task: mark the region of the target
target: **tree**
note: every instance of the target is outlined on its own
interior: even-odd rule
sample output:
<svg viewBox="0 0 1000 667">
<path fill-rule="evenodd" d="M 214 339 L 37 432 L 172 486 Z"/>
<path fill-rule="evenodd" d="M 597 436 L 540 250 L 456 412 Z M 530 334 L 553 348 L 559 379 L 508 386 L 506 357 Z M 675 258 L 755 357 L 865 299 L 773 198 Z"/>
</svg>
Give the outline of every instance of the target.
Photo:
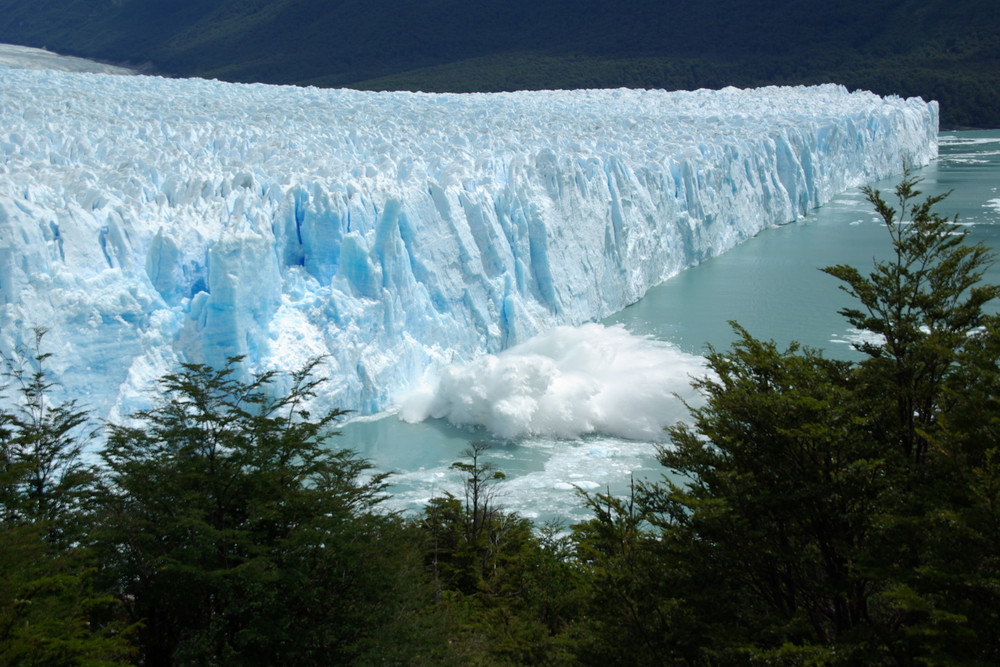
<svg viewBox="0 0 1000 667">
<path fill-rule="evenodd" d="M 699 617 L 691 611 L 690 601 L 697 595 L 724 603 L 727 598 L 713 585 L 721 579 L 697 580 L 683 562 L 672 555 L 678 551 L 673 539 L 679 532 L 653 530 L 633 484 L 629 497 L 621 498 L 607 493 L 595 494 L 580 492 L 594 517 L 573 526 L 572 538 L 576 561 L 583 570 L 586 585 L 580 587 L 584 611 L 573 629 L 575 659 L 579 665 L 664 665 L 696 660 L 713 629 L 706 616 Z"/>
<path fill-rule="evenodd" d="M 473 443 L 472 446 L 463 451 L 462 456 L 467 460 L 454 462 L 450 468 L 460 471 L 466 475 L 463 486 L 464 494 L 464 502 L 462 506 L 463 541 L 477 557 L 479 579 L 487 574 L 490 558 L 494 555 L 495 547 L 503 541 L 503 529 L 505 522 L 501 511 L 496 504 L 496 483 L 505 479 L 505 474 L 497 469 L 493 462 L 481 460 L 490 446 L 483 443 Z"/>
<path fill-rule="evenodd" d="M 570 664 L 571 656 L 561 636 L 577 610 L 573 597 L 579 583 L 562 541 L 550 533 L 545 536 L 534 535 L 531 522 L 497 504 L 498 485 L 506 476 L 484 457 L 490 445 L 478 442 L 462 452 L 463 459 L 451 465 L 463 474 L 463 498 L 450 493 L 430 500 L 419 523 L 425 536 L 425 561 L 435 584 L 435 602 L 431 610 L 444 636 L 447 649 L 436 659 L 464 664 Z"/>
<path fill-rule="evenodd" d="M 636 620 L 602 633 L 605 655 L 643 655 L 662 661 L 813 664 L 995 664 L 1000 654 L 998 609 L 1000 528 L 999 418 L 994 414 L 1000 385 L 1000 322 L 983 311 L 1000 289 L 980 282 L 993 255 L 981 245 L 967 245 L 963 230 L 931 210 L 943 195 L 915 203 L 917 180 L 907 171 L 896 189 L 899 211 L 889 206 L 875 189 L 864 190 L 888 229 L 893 253 L 867 276 L 850 266 L 827 267 L 858 304 L 840 311 L 852 325 L 872 335 L 861 347 L 867 358 L 859 362 L 836 361 L 794 344 L 782 352 L 771 342 L 760 342 L 734 323 L 739 338 L 729 351 L 708 351 L 709 375 L 694 382 L 706 402 L 691 410 L 692 422 L 669 426 L 670 444 L 659 452 L 660 463 L 687 479 L 684 485 L 669 481 L 640 485 L 630 505 L 608 497 L 582 535 L 601 567 L 595 588 Z"/>
<path fill-rule="evenodd" d="M 57 403 L 50 398 L 56 384 L 50 380 L 45 365 L 51 355 L 40 350 L 46 330 L 36 328 L 33 348 L 17 348 L 13 357 L 2 357 L 5 378 L 14 386 L 15 394 L 10 408 L 0 413 L 0 460 L 4 494 L 0 499 L 4 520 L 14 524 L 32 523 L 45 524 L 53 540 L 76 540 L 72 523 L 79 521 L 83 510 L 81 505 L 96 479 L 95 467 L 84 463 L 82 454 L 85 446 L 93 441 L 95 432 L 88 414 L 73 401 Z"/>
<path fill-rule="evenodd" d="M 153 408 L 133 416 L 134 425 L 110 425 L 107 449 L 101 454 L 109 471 L 102 495 L 104 533 L 101 537 L 106 574 L 133 621 L 143 623 L 139 638 L 143 664 L 327 664 L 406 652 L 405 644 L 387 646 L 381 635 L 397 640 L 408 610 L 408 557 L 398 518 L 375 512 L 385 489 L 385 474 L 369 474 L 369 465 L 348 451 L 335 451 L 327 445 L 332 425 L 344 412 L 332 409 L 313 419 L 305 407 L 321 381 L 310 378 L 315 362 L 291 375 L 286 393 L 275 395 L 276 373 L 266 373 L 245 381 L 238 379 L 238 358 L 220 370 L 190 363 L 160 380 L 161 401 Z"/>
<path fill-rule="evenodd" d="M 654 524 L 691 550 L 686 555 L 702 578 L 725 580 L 738 604 L 709 612 L 728 628 L 716 649 L 731 657 L 746 653 L 762 660 L 783 658 L 794 647 L 800 658 L 828 660 L 827 652 L 839 645 L 841 654 L 868 623 L 872 596 L 879 590 L 863 571 L 866 541 L 874 530 L 887 468 L 876 447 L 864 436 L 867 424 L 853 394 L 855 382 L 849 363 L 826 359 L 818 352 L 793 345 L 782 352 L 772 343 L 759 342 L 737 326 L 740 338 L 730 351 L 707 355 L 713 376 L 696 381 L 707 402 L 692 411 L 693 425 L 678 424 L 668 429 L 672 445 L 660 450 L 660 463 L 690 480 L 684 488 L 670 482 L 644 487 L 643 503 Z M 705 612 L 705 600 L 693 600 Z"/>
<path fill-rule="evenodd" d="M 90 545 L 91 516 L 88 503 L 96 477 L 92 466 L 83 463 L 83 449 L 93 436 L 89 416 L 73 402 L 55 403 L 51 396 L 54 386 L 44 365 L 49 355 L 40 351 L 45 330 L 36 330 L 33 348 L 18 348 L 12 357 L 2 356 L 3 376 L 13 388 L 13 396 L 0 396 L 0 515 L 0 663 L 7 665 L 36 665 L 121 664 L 130 655 L 126 628 L 113 619 L 114 598 L 95 589 L 96 563 Z"/>
<path fill-rule="evenodd" d="M 947 412 L 949 396 L 943 391 L 947 375 L 955 369 L 955 361 L 985 317 L 983 306 L 1000 295 L 999 286 L 981 284 L 983 273 L 994 257 L 983 244 L 966 244 L 967 233 L 956 222 L 931 211 L 947 194 L 928 197 L 922 202 L 913 201 L 922 193 L 915 189 L 919 181 L 907 169 L 895 191 L 899 209 L 889 206 L 878 191 L 866 186 L 864 193 L 884 222 L 891 239 L 893 252 L 891 261 L 877 263 L 867 278 L 854 267 L 839 265 L 822 269 L 843 282 L 842 289 L 859 302 L 859 306 L 842 309 L 841 313 L 855 327 L 876 336 L 859 347 L 870 358 L 862 367 L 872 386 L 888 400 L 875 402 L 879 409 L 876 434 L 914 465 L 921 465 L 927 458 L 930 432 L 936 425 L 938 416 Z"/>
<path fill-rule="evenodd" d="M 936 656 L 940 659 L 973 659 L 984 650 L 992 662 L 997 656 L 996 616 L 970 608 L 968 601 L 996 602 L 988 592 L 998 580 L 989 549 L 998 546 L 997 531 L 990 527 L 990 487 L 998 481 L 991 463 L 996 445 L 990 406 L 995 395 L 998 353 L 996 317 L 987 315 L 983 307 L 1000 295 L 1000 286 L 982 283 L 983 273 L 995 257 L 983 244 L 968 244 L 966 230 L 932 210 L 947 194 L 918 199 L 917 180 L 907 170 L 895 191 L 898 210 L 888 205 L 877 190 L 865 188 L 867 198 L 882 218 L 893 242 L 891 260 L 878 263 L 867 278 L 851 267 L 835 266 L 823 270 L 845 282 L 842 288 L 860 304 L 841 311 L 851 324 L 877 336 L 860 347 L 868 358 L 859 365 L 859 393 L 866 395 L 866 411 L 872 418 L 870 437 L 885 449 L 885 456 L 899 459 L 892 469 L 895 484 L 885 498 L 881 533 L 873 538 L 872 576 L 886 580 L 883 639 L 896 655 Z M 979 621 L 992 615 L 992 624 Z"/>
<path fill-rule="evenodd" d="M 431 499 L 424 513 L 423 525 L 431 540 L 430 556 L 433 576 L 439 589 L 448 588 L 468 594 L 475 593 L 496 568 L 495 559 L 507 545 L 505 541 L 510 530 L 524 529 L 523 522 L 515 515 L 509 514 L 496 504 L 497 483 L 505 479 L 504 473 L 498 470 L 494 462 L 486 461 L 484 455 L 490 448 L 489 444 L 476 442 L 461 453 L 464 460 L 454 462 L 450 467 L 463 473 L 463 500 L 446 491 L 444 496 Z"/>
</svg>

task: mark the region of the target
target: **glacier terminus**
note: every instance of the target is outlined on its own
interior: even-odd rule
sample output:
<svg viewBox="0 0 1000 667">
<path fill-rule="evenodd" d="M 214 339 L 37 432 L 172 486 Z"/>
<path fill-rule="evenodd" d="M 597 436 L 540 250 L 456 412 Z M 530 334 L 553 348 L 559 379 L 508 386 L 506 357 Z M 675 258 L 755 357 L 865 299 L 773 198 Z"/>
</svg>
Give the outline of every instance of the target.
<svg viewBox="0 0 1000 667">
<path fill-rule="evenodd" d="M 790 222 L 844 190 L 930 162 L 937 154 L 938 105 L 917 99 L 884 98 L 835 86 L 682 92 L 602 90 L 469 94 L 376 93 L 0 67 L 0 348 L 8 353 L 44 326 L 50 368 L 68 396 L 80 399 L 102 417 L 119 418 L 148 403 L 151 383 L 182 361 L 221 364 L 230 356 L 243 355 L 245 370 L 294 369 L 321 355 L 329 404 L 369 415 L 392 407 L 429 374 L 515 346 L 555 327 L 593 322 L 637 301 L 652 285 L 750 238 L 766 227 Z"/>
</svg>

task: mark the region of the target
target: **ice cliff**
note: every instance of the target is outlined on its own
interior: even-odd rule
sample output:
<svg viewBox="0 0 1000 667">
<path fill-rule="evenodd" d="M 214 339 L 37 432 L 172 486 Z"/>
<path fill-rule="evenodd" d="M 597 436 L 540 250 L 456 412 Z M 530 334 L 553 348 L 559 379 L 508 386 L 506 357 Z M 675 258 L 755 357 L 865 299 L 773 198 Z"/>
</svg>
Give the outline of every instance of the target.
<svg viewBox="0 0 1000 667">
<path fill-rule="evenodd" d="M 386 408 L 428 370 L 499 351 L 556 325 L 585 323 L 620 309 L 669 276 L 825 202 L 835 193 L 930 161 L 937 153 L 937 105 L 916 99 L 883 98 L 834 86 L 683 92 L 624 90 L 460 95 L 359 92 L 0 68 L 0 348 L 7 351 L 45 326 L 52 367 L 67 390 L 105 415 L 120 415 L 141 404 L 150 382 L 179 361 L 219 363 L 230 355 L 246 355 L 248 369 L 291 368 L 322 354 L 332 404 L 369 413 Z"/>
</svg>

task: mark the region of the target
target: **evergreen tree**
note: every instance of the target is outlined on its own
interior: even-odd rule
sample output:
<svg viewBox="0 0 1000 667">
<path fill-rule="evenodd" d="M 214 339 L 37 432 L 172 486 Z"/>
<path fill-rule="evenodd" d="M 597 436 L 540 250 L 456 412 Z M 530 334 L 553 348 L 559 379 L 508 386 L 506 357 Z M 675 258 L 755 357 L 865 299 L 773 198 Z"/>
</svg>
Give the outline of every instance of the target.
<svg viewBox="0 0 1000 667">
<path fill-rule="evenodd" d="M 724 583 L 725 579 L 700 579 L 676 556 L 678 545 L 672 541 L 680 533 L 650 531 L 650 518 L 639 501 L 634 486 L 628 498 L 615 497 L 609 492 L 591 495 L 581 492 L 586 504 L 593 511 L 593 518 L 573 526 L 576 562 L 583 568 L 585 585 L 580 587 L 580 595 L 584 597 L 583 612 L 573 628 L 574 650 L 577 663 L 588 665 L 662 665 L 696 661 L 713 630 L 709 616 L 692 614 L 690 603 L 695 597 L 713 599 L 724 607 L 730 598 L 714 584 Z"/>
<path fill-rule="evenodd" d="M 692 410 L 693 425 L 679 424 L 669 429 L 672 446 L 661 449 L 660 463 L 690 480 L 684 488 L 669 482 L 644 488 L 643 503 L 655 526 L 690 550 L 685 555 L 699 578 L 726 581 L 733 604 L 696 597 L 688 602 L 726 628 L 713 647 L 729 660 L 748 655 L 758 660 L 797 659 L 827 661 L 834 646 L 846 658 L 852 654 L 846 648 L 865 632 L 872 597 L 878 589 L 864 572 L 866 542 L 875 527 L 886 480 L 886 466 L 877 449 L 865 436 L 866 421 L 853 395 L 855 381 L 847 363 L 826 359 L 817 352 L 794 345 L 782 353 L 773 343 L 759 342 L 737 326 L 740 339 L 728 353 L 711 352 L 707 357 L 713 376 L 695 382 L 706 398 L 706 405 Z M 868 661 L 873 656 L 853 655 L 855 661 Z"/>
<path fill-rule="evenodd" d="M 96 479 L 96 469 L 83 461 L 83 447 L 92 442 L 96 432 L 87 413 L 73 401 L 58 403 L 51 399 L 55 387 L 44 365 L 51 355 L 40 351 L 45 329 L 36 329 L 33 348 L 18 348 L 12 358 L 3 357 L 4 375 L 13 389 L 9 407 L 0 412 L 0 441 L 4 495 L 0 498 L 4 520 L 13 524 L 45 524 L 51 539 L 64 542 L 76 540 L 79 526 L 71 525 L 79 522 L 84 513 L 83 505 Z"/>
<path fill-rule="evenodd" d="M 321 381 L 310 378 L 314 363 L 291 375 L 288 392 L 275 396 L 275 373 L 267 373 L 242 382 L 237 376 L 238 358 L 220 370 L 192 363 L 160 380 L 161 398 L 156 407 L 133 416 L 135 425 L 112 425 L 104 457 L 109 473 L 102 497 L 104 515 L 101 539 L 109 579 L 133 621 L 141 622 L 140 643 L 143 664 L 342 664 L 365 659 L 398 659 L 409 650 L 400 639 L 413 603 L 408 597 L 411 573 L 400 520 L 376 511 L 385 489 L 384 475 L 371 475 L 368 464 L 347 451 L 331 450 L 327 441 L 342 410 L 331 410 L 314 419 L 304 407 Z"/>
<path fill-rule="evenodd" d="M 525 664 L 552 665 L 573 663 L 565 635 L 577 608 L 575 596 L 580 584 L 576 570 L 569 564 L 564 542 L 550 531 L 543 536 L 535 535 L 531 521 L 504 509 L 497 501 L 499 485 L 505 477 L 485 455 L 490 445 L 474 443 L 451 468 L 463 472 L 463 498 L 447 493 L 430 501 L 419 524 L 425 536 L 425 561 L 433 579 L 436 593 L 431 613 L 444 639 L 434 661 L 446 663 L 494 665 Z"/>
<path fill-rule="evenodd" d="M 861 343 L 860 349 L 870 357 L 861 367 L 872 390 L 883 400 L 871 401 L 877 410 L 874 434 L 913 465 L 921 465 L 928 455 L 929 439 L 940 415 L 948 412 L 949 398 L 944 389 L 947 376 L 956 368 L 955 361 L 985 317 L 983 306 L 1000 295 L 999 286 L 981 284 L 983 272 L 994 256 L 983 244 L 966 244 L 967 233 L 956 222 L 938 214 L 931 209 L 948 195 L 931 196 L 917 203 L 919 181 L 907 170 L 895 190 L 898 209 L 891 208 L 878 191 L 866 186 L 864 192 L 886 226 L 892 243 L 892 259 L 878 263 L 867 277 L 852 266 L 839 265 L 822 269 L 844 282 L 843 288 L 859 305 L 839 311 L 855 328 L 872 334 L 872 339 Z"/>
<path fill-rule="evenodd" d="M 0 665 L 121 665 L 131 652 L 125 638 L 127 630 L 113 619 L 114 598 L 95 590 L 96 561 L 90 548 L 91 516 L 88 504 L 96 477 L 92 466 L 83 463 L 83 449 L 91 440 L 90 417 L 73 402 L 57 403 L 52 398 L 54 386 L 44 365 L 49 355 L 40 351 L 45 330 L 36 330 L 33 348 L 18 348 L 13 356 L 1 358 L 7 393 L 0 393 Z"/>
<path fill-rule="evenodd" d="M 841 311 L 851 324 L 875 335 L 860 347 L 868 358 L 858 366 L 859 390 L 871 419 L 870 435 L 891 462 L 892 488 L 884 496 L 880 533 L 871 538 L 870 576 L 885 583 L 879 615 L 872 621 L 879 624 L 883 642 L 897 659 L 915 656 L 931 661 L 978 660 L 984 650 L 997 657 L 995 614 L 970 608 L 968 601 L 981 597 L 998 579 L 982 549 L 996 544 L 996 532 L 981 522 L 985 491 L 995 479 L 989 462 L 997 442 L 983 426 L 997 419 L 989 408 L 995 397 L 997 352 L 995 317 L 988 316 L 983 307 L 1000 294 L 1000 286 L 981 283 L 983 272 L 994 256 L 983 244 L 967 244 L 965 229 L 931 209 L 948 195 L 944 194 L 919 200 L 918 180 L 907 171 L 894 191 L 898 208 L 888 205 L 877 190 L 866 188 L 865 193 L 887 227 L 894 249 L 889 261 L 878 263 L 867 277 L 851 267 L 837 266 L 823 269 L 844 282 L 843 289 L 860 304 Z M 992 615 L 995 621 L 985 627 L 978 620 Z M 965 523 L 980 516 L 976 530 Z M 970 586 L 970 576 L 981 583 Z"/>
<path fill-rule="evenodd" d="M 691 410 L 692 422 L 669 427 L 670 445 L 660 450 L 660 462 L 688 480 L 640 485 L 631 506 L 609 498 L 577 539 L 599 557 L 594 590 L 623 614 L 633 611 L 634 624 L 597 623 L 597 646 L 607 655 L 639 656 L 642 662 L 829 664 L 995 664 L 1000 656 L 998 613 L 1000 523 L 997 395 L 1000 388 L 1000 322 L 983 309 L 1000 291 L 980 281 L 993 256 L 984 246 L 967 244 L 963 229 L 931 210 L 944 196 L 917 201 L 917 180 L 907 171 L 896 191 L 898 210 L 887 204 L 877 190 L 864 190 L 888 229 L 893 253 L 867 276 L 843 264 L 823 270 L 841 280 L 857 305 L 840 311 L 852 325 L 871 334 L 860 347 L 867 359 L 854 363 L 831 360 L 794 344 L 783 352 L 736 326 L 738 340 L 729 351 L 708 353 L 710 375 L 695 382 L 706 403 Z"/>
</svg>

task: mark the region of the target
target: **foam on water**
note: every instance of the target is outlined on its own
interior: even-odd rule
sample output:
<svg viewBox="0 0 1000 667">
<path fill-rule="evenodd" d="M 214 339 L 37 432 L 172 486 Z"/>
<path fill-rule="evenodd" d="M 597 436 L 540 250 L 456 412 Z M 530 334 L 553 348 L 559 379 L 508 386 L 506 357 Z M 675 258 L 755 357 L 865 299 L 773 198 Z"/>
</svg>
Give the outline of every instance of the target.
<svg viewBox="0 0 1000 667">
<path fill-rule="evenodd" d="M 655 451 L 651 443 L 603 436 L 591 436 L 584 439 L 572 441 L 553 440 L 545 438 L 528 438 L 517 443 L 516 447 L 495 446 L 486 452 L 485 458 L 506 474 L 508 478 L 497 488 L 499 504 L 529 518 L 546 520 L 558 518 L 568 523 L 585 519 L 591 514 L 577 496 L 577 490 L 592 493 L 609 491 L 615 495 L 627 494 L 630 482 L 657 478 L 665 472 L 654 459 Z M 388 503 L 392 508 L 406 512 L 419 512 L 431 498 L 447 493 L 460 494 L 465 476 L 449 465 L 460 457 L 458 450 L 435 465 L 423 466 L 417 469 L 399 471 L 389 479 L 393 485 Z"/>
</svg>

